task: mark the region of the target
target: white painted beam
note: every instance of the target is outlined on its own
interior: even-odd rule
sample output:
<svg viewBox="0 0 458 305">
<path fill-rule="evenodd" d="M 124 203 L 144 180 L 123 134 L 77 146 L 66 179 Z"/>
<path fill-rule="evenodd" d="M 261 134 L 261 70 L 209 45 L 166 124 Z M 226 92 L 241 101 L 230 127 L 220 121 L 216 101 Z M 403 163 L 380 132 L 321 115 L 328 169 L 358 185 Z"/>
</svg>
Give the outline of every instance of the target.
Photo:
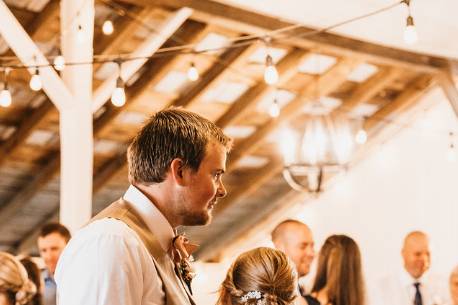
<svg viewBox="0 0 458 305">
<path fill-rule="evenodd" d="M 60 222 L 67 226 L 72 232 L 78 229 L 90 219 L 92 214 L 93 140 L 92 91 L 92 82 L 93 66 L 89 65 L 81 65 L 67 66 L 62 73 L 62 78 L 73 95 L 75 102 L 69 107 L 62 108 L 60 112 L 61 156 L 60 206 Z M 93 56 L 94 0 L 61 0 L 61 28 L 62 36 L 61 41 L 62 53 L 67 62 L 92 62 Z M 83 32 L 83 40 L 79 39 L 79 31 Z"/>
<path fill-rule="evenodd" d="M 157 33 L 153 33 L 145 42 L 141 44 L 135 52 L 131 54 L 131 57 L 148 57 L 153 55 L 164 43 L 189 17 L 192 13 L 192 10 L 188 8 L 182 8 L 168 18 L 166 22 L 158 29 Z M 99 87 L 94 94 L 92 109 L 94 113 L 108 101 L 116 85 L 116 80 L 118 75 L 113 75 L 103 83 Z M 121 70 L 121 76 L 126 81 L 136 73 L 148 59 L 140 59 L 129 61 L 123 64 Z"/>
<path fill-rule="evenodd" d="M 49 63 L 45 57 L 9 9 L 4 1 L 0 1 L 0 34 L 25 66 L 34 65 L 47 65 Z M 60 110 L 72 104 L 73 100 L 73 96 L 69 91 L 58 75 L 52 67 L 43 67 L 39 69 L 44 91 L 57 108 Z M 29 71 L 32 75 L 36 69 L 30 67 Z"/>
</svg>

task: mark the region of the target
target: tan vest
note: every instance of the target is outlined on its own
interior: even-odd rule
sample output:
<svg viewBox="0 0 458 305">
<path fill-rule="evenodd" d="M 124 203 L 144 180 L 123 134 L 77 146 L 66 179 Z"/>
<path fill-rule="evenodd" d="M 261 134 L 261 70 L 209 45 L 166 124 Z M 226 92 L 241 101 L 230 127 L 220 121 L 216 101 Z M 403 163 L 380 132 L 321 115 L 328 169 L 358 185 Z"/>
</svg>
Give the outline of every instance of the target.
<svg viewBox="0 0 458 305">
<path fill-rule="evenodd" d="M 94 217 L 90 222 L 105 218 L 112 218 L 120 220 L 130 227 L 139 237 L 151 255 L 158 274 L 163 283 L 162 287 L 165 293 L 165 304 L 170 305 L 196 305 L 183 280 L 176 275 L 170 256 L 163 250 L 157 239 L 147 228 L 147 226 L 140 217 L 129 205 L 125 200 L 120 199 L 109 206 Z"/>
</svg>

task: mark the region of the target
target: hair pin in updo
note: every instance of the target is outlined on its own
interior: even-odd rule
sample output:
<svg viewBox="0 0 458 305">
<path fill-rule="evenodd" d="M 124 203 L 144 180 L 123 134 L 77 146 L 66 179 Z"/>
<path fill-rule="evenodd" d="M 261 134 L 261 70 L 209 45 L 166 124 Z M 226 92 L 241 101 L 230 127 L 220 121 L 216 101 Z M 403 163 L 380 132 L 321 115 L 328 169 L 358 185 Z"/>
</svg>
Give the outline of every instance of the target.
<svg viewBox="0 0 458 305">
<path fill-rule="evenodd" d="M 265 303 L 261 292 L 259 291 L 250 291 L 248 292 L 240 298 L 240 299 L 242 303 L 246 303 L 248 300 L 255 299 L 257 300 L 256 305 L 264 305 Z"/>
</svg>

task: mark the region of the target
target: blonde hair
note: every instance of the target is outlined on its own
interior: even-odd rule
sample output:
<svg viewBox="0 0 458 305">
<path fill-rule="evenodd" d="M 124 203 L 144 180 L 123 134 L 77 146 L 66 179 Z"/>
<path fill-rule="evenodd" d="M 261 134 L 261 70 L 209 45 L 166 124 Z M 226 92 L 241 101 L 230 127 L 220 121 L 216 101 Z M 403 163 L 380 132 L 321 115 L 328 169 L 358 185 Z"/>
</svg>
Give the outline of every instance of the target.
<svg viewBox="0 0 458 305">
<path fill-rule="evenodd" d="M 13 256 L 5 252 L 0 252 L 0 291 L 7 294 L 13 302 L 13 305 L 24 305 L 33 297 L 36 292 L 36 288 L 32 281 L 29 280 L 27 272 L 24 266 Z"/>
<path fill-rule="evenodd" d="M 217 304 L 222 305 L 246 305 L 257 304 L 258 299 L 252 298 L 244 300 L 243 296 L 245 296 L 250 292 L 260 292 L 262 304 L 269 305 L 287 305 L 292 304 L 296 296 L 297 288 L 297 274 L 292 262 L 287 257 L 284 253 L 276 249 L 261 247 L 246 252 L 242 254 L 237 258 L 228 271 L 227 275 L 221 286 L 219 299 Z"/>
</svg>

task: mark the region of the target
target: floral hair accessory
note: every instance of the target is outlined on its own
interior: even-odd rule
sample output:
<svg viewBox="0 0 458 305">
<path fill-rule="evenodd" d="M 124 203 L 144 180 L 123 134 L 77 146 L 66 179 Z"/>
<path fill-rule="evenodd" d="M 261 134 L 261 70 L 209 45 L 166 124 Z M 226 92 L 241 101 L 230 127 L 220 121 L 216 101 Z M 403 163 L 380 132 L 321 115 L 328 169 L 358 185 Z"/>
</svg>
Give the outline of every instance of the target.
<svg viewBox="0 0 458 305">
<path fill-rule="evenodd" d="M 265 303 L 262 297 L 262 293 L 259 291 L 249 291 L 249 292 L 242 296 L 240 299 L 242 303 L 246 303 L 248 300 L 255 299 L 257 300 L 256 305 L 264 305 Z"/>
</svg>

